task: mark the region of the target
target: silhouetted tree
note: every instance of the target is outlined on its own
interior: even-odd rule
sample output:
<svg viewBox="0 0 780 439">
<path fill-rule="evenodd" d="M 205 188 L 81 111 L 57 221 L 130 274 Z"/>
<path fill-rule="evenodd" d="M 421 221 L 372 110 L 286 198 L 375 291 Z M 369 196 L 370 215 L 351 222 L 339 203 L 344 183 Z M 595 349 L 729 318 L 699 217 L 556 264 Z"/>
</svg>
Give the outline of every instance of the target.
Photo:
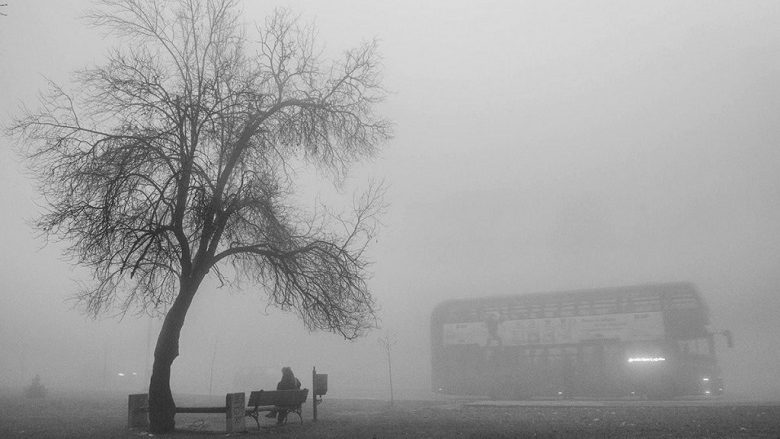
<svg viewBox="0 0 780 439">
<path fill-rule="evenodd" d="M 127 46 L 113 50 L 104 65 L 76 73 L 74 93 L 52 83 L 38 111 L 25 113 L 13 127 L 49 206 L 37 224 L 47 237 L 65 240 L 76 263 L 92 268 L 95 282 L 84 286 L 77 297 L 89 313 L 95 316 L 110 310 L 165 313 L 164 321 L 155 347 L 149 399 L 151 432 L 173 431 L 175 407 L 170 388 L 171 364 L 178 355 L 180 333 L 189 307 L 204 278 L 211 273 L 224 285 L 248 280 L 266 292 L 270 303 L 299 314 L 307 328 L 334 331 L 351 340 L 374 324 L 374 303 L 366 283 L 365 247 L 375 232 L 375 216 L 382 210 L 381 187 L 373 186 L 355 201 L 355 210 L 345 217 L 320 208 L 307 212 L 296 208 L 290 197 L 295 187 L 297 166 L 308 164 L 329 172 L 338 184 L 351 164 L 370 155 L 389 135 L 390 123 L 374 114 L 374 105 L 384 99 L 375 42 L 345 52 L 342 60 L 322 63 L 315 48 L 315 32 L 284 10 L 277 10 L 259 27 L 256 41 L 247 37 L 238 21 L 236 0 L 102 0 L 100 9 L 89 16 L 92 23 L 120 37 Z"/>
</svg>

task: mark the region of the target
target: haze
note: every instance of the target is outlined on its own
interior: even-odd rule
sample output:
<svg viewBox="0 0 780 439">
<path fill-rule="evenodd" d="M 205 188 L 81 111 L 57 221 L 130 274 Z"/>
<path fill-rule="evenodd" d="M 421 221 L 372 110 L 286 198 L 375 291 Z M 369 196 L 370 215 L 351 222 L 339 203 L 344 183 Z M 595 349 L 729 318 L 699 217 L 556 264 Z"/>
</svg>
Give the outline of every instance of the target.
<svg viewBox="0 0 780 439">
<path fill-rule="evenodd" d="M 301 197 L 347 198 L 371 178 L 387 181 L 389 206 L 381 234 L 371 249 L 374 275 L 371 284 L 380 308 L 380 329 L 353 343 L 331 334 L 308 333 L 296 317 L 267 307 L 261 291 L 230 292 L 210 282 L 201 289 L 186 320 L 172 379 L 173 392 L 220 393 L 273 387 L 284 364 L 307 381 L 312 366 L 330 375 L 331 395 L 387 397 L 387 369 L 377 337 L 394 336 L 393 367 L 397 397 L 414 397 L 430 390 L 430 311 L 444 299 L 678 281 L 695 282 L 710 305 L 713 329 L 732 329 L 735 348 L 717 347 L 728 395 L 764 399 L 780 397 L 780 336 L 780 123 L 780 5 L 774 1 L 627 1 L 552 2 L 486 1 L 337 1 L 245 2 L 245 22 L 258 24 L 274 6 L 287 6 L 316 23 L 327 53 L 334 53 L 376 36 L 384 57 L 385 86 L 393 93 L 381 109 L 396 124 L 395 137 L 375 160 L 355 169 L 341 193 L 310 184 Z M 28 225 L 44 205 L 8 138 L 1 138 L 0 157 L 0 389 L 19 388 L 38 374 L 49 389 L 144 390 L 159 321 L 132 316 L 91 320 L 74 310 L 67 300 L 85 274 L 60 256 L 61 244 L 45 245 Z M 33 108 L 47 78 L 67 83 L 69 72 L 101 61 L 111 42 L 79 20 L 89 1 L 9 0 L 0 24 L 0 119 L 6 124 L 24 104 Z"/>
</svg>

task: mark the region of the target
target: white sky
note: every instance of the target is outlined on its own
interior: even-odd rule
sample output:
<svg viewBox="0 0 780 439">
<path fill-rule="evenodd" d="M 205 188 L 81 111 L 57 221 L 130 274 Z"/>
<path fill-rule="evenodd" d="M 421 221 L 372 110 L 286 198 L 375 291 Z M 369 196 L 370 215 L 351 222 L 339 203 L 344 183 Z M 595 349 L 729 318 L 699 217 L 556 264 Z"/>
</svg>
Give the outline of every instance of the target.
<svg viewBox="0 0 780 439">
<path fill-rule="evenodd" d="M 396 370 L 401 387 L 429 386 L 429 315 L 434 305 L 447 298 L 685 280 L 697 283 L 711 305 L 714 326 L 735 331 L 737 347 L 722 354 L 723 374 L 734 390 L 780 390 L 775 366 L 780 360 L 780 243 L 780 86 L 780 3 L 773 1 L 401 1 L 312 1 L 246 2 L 246 22 L 260 22 L 272 6 L 287 6 L 316 22 L 328 51 L 336 52 L 373 37 L 380 39 L 385 67 L 385 85 L 393 92 L 382 111 L 397 124 L 396 135 L 379 158 L 356 169 L 352 184 L 360 187 L 369 177 L 385 178 L 390 187 L 385 227 L 372 251 L 376 274 L 371 283 L 382 308 L 382 326 L 398 334 Z M 44 246 L 25 222 L 40 212 L 32 184 L 6 138 L 0 139 L 0 351 L 0 386 L 16 384 L 39 372 L 50 380 L 83 380 L 105 369 L 144 368 L 147 321 L 86 320 L 65 302 L 81 275 L 60 259 L 57 245 Z M 273 385 L 283 362 L 305 377 L 312 365 L 331 374 L 331 388 L 383 383 L 385 371 L 375 334 L 357 343 L 344 343 L 335 336 L 307 334 L 295 319 L 270 309 L 265 316 L 263 302 L 249 293 L 221 300 L 228 292 L 206 287 L 196 301 L 185 325 L 180 358 L 175 363 L 174 391 L 206 391 L 214 341 L 219 343 L 215 389 L 232 390 L 235 369 L 274 370 L 265 385 Z M 36 92 L 45 86 L 44 77 L 66 82 L 68 72 L 100 61 L 110 43 L 78 20 L 88 1 L 8 0 L 7 17 L 0 17 L 0 121 L 7 122 L 23 103 L 34 108 Z M 276 327 L 285 329 L 279 336 L 267 335 Z"/>
</svg>

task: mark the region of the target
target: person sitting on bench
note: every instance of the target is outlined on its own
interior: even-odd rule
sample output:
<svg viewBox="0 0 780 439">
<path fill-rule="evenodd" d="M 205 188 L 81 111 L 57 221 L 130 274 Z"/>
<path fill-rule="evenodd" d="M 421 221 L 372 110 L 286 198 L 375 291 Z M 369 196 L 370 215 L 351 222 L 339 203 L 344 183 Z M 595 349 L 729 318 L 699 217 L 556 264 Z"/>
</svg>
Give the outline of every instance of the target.
<svg viewBox="0 0 780 439">
<path fill-rule="evenodd" d="M 282 378 L 277 385 L 277 390 L 300 390 L 301 386 L 301 382 L 295 377 L 291 368 L 289 367 L 282 367 Z M 276 409 L 278 410 L 273 410 L 265 416 L 269 418 L 277 417 L 277 425 L 280 425 L 284 423 L 286 419 L 288 411 L 285 409 Z"/>
</svg>

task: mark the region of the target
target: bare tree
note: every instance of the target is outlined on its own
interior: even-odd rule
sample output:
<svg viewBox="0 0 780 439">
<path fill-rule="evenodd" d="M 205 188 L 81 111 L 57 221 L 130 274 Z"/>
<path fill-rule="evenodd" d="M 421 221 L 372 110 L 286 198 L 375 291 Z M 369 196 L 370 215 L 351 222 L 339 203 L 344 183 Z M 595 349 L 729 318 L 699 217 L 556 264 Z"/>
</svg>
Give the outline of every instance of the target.
<svg viewBox="0 0 780 439">
<path fill-rule="evenodd" d="M 170 388 L 170 368 L 178 353 L 180 333 L 189 307 L 205 276 L 212 274 L 225 285 L 248 281 L 267 293 L 269 304 L 298 313 L 307 328 L 332 331 L 352 340 L 374 324 L 374 302 L 367 286 L 366 246 L 375 233 L 376 217 L 383 208 L 380 186 L 373 186 L 356 199 L 354 212 L 339 216 L 326 209 L 301 210 L 291 201 L 299 165 L 310 165 L 329 173 L 338 184 L 352 163 L 369 156 L 390 136 L 390 123 L 374 113 L 375 104 L 384 99 L 375 41 L 345 52 L 342 60 L 323 62 L 315 47 L 314 28 L 300 24 L 287 10 L 278 10 L 257 27 L 257 39 L 248 38 L 238 20 L 237 0 L 101 0 L 99 9 L 89 16 L 92 23 L 122 38 L 126 46 L 112 50 L 105 64 L 75 74 L 75 92 L 53 83 L 37 111 L 24 113 L 9 130 L 17 136 L 49 206 L 37 224 L 47 237 L 65 240 L 76 262 L 93 270 L 94 282 L 84 286 L 77 296 L 86 311 L 95 316 L 111 310 L 166 314 L 155 348 L 149 391 L 150 430 L 159 433 L 174 430 L 175 405 Z"/>
</svg>

